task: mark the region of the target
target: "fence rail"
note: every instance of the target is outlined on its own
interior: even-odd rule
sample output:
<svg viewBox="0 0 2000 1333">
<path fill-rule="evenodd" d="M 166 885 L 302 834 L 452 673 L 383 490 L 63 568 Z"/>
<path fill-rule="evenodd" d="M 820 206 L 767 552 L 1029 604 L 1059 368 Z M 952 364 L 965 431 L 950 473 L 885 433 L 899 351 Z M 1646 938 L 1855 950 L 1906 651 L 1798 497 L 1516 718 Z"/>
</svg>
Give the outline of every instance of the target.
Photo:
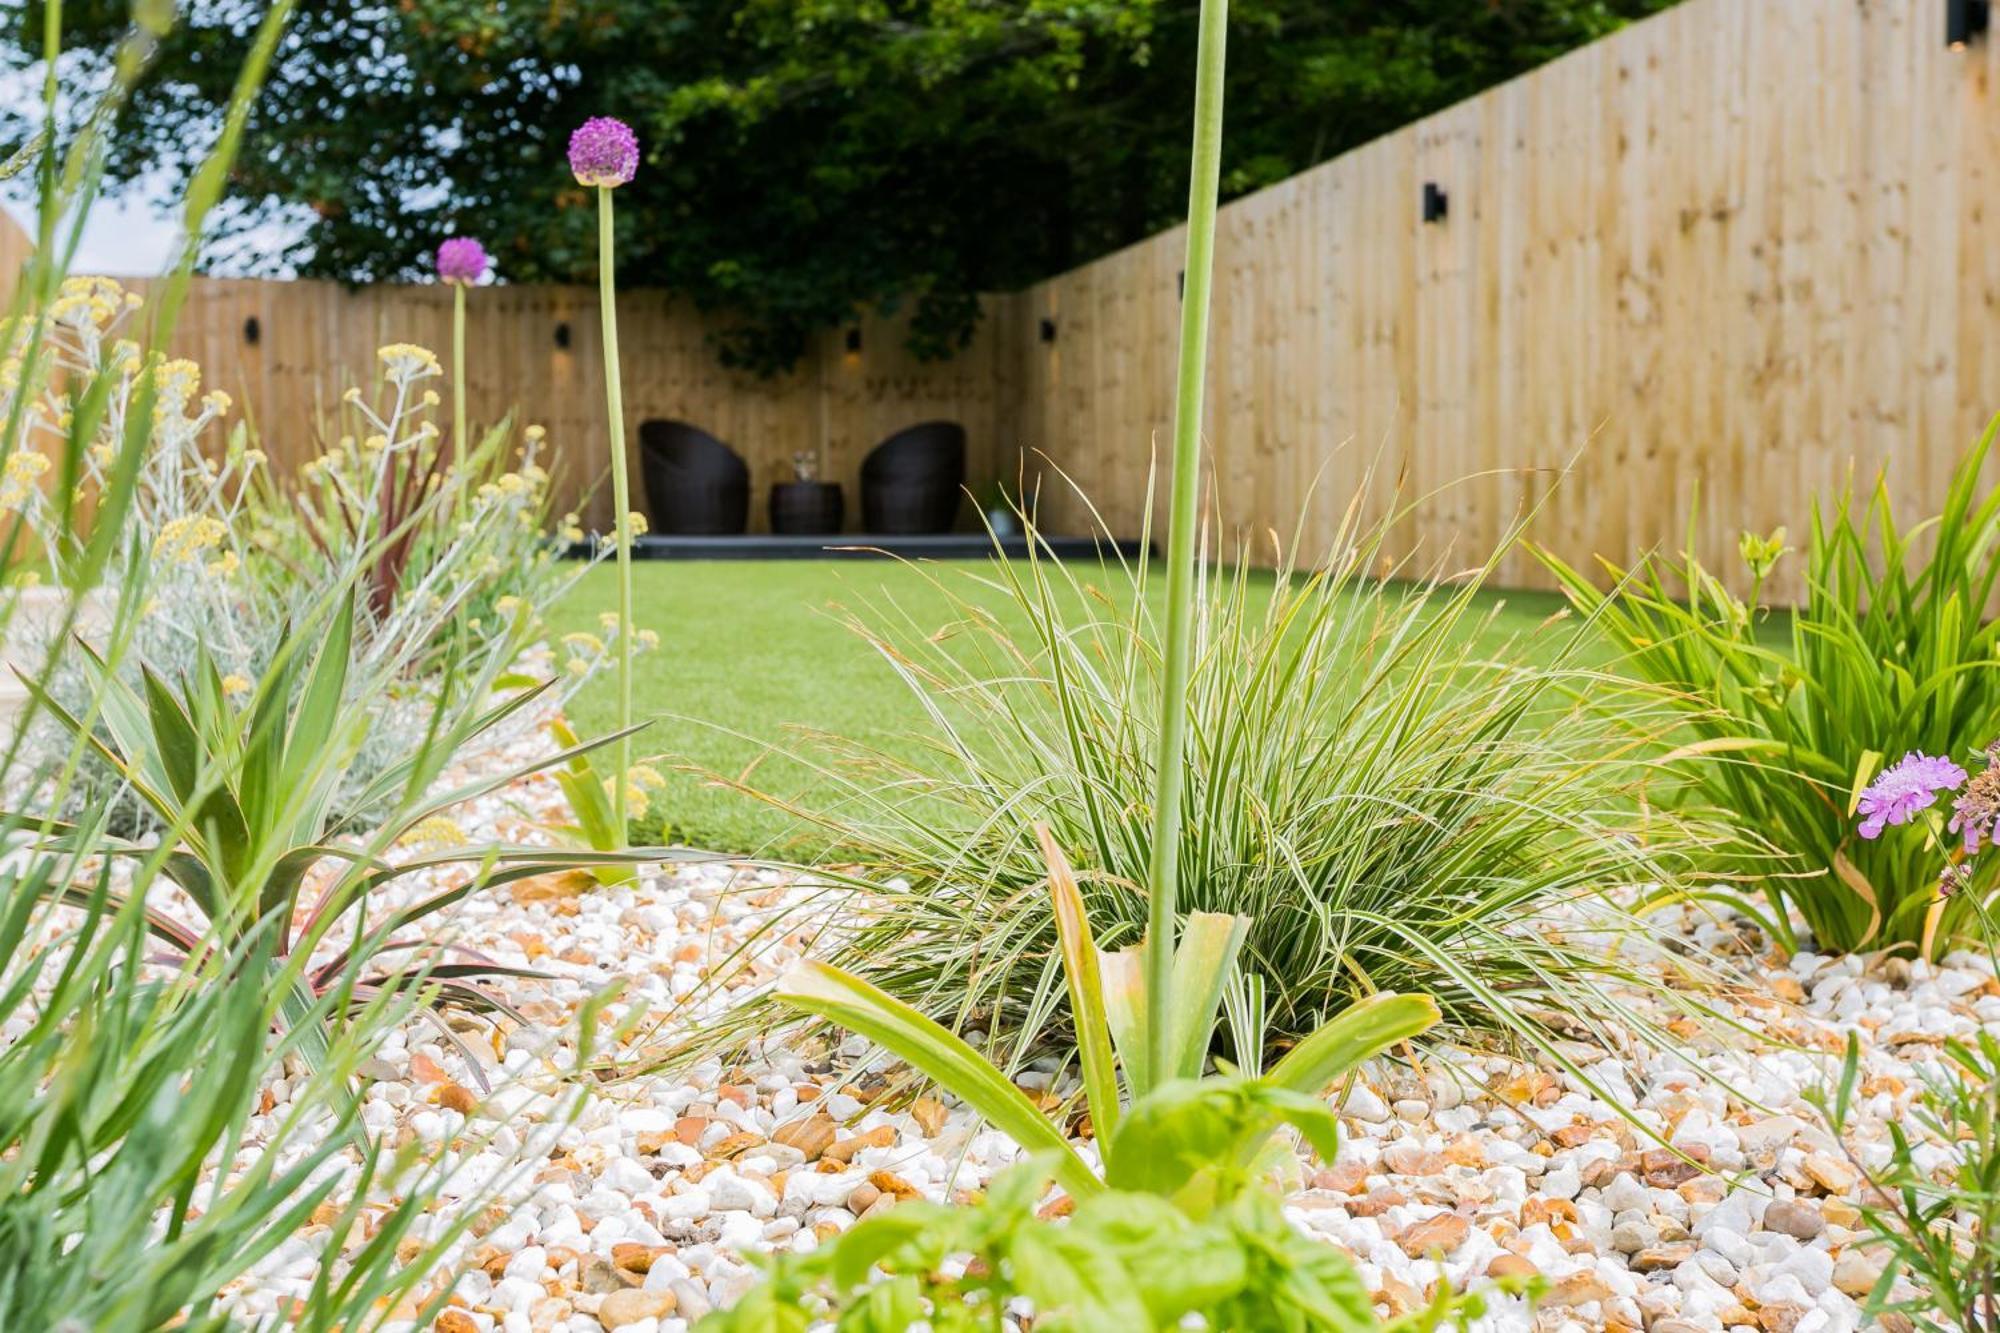
<svg viewBox="0 0 2000 1333">
<path fill-rule="evenodd" d="M 1906 511 L 1933 508 L 1952 463 L 2000 404 L 2000 252 L 1992 227 L 2000 218 L 2000 41 L 1948 49 L 1941 0 L 1687 0 L 1684 4 L 1221 210 L 1207 435 L 1224 535 L 1282 533 L 1316 556 L 1365 474 L 1381 507 L 1397 484 L 1414 507 L 1396 549 L 1447 562 L 1480 560 L 1523 510 L 1537 509 L 1531 535 L 1574 563 L 1679 544 L 1691 514 L 1703 556 L 1728 566 L 1740 530 L 1805 525 L 1808 499 L 1885 468 Z M 857 352 L 841 329 L 820 337 L 794 374 L 764 382 L 718 367 L 700 314 L 655 292 L 620 298 L 627 400 L 632 419 L 677 416 L 710 428 L 748 455 L 759 495 L 804 448 L 853 494 L 860 458 L 877 438 L 924 418 L 953 417 L 968 426 L 976 483 L 1059 465 L 1121 533 L 1140 525 L 1153 440 L 1168 433 L 1182 235 L 1174 230 L 1020 292 L 990 297 L 977 340 L 954 361 L 921 364 L 904 353 L 895 320 L 865 320 Z M 314 416 L 387 340 L 447 345 L 449 304 L 443 289 L 205 279 L 197 282 L 177 345 L 245 403 L 280 465 L 297 464 L 314 445 Z M 598 473 L 605 446 L 594 291 L 506 285 L 472 293 L 473 415 L 490 420 L 514 404 L 549 427 L 577 489 Z M 1083 506 L 1053 482 L 1042 489 L 1051 526 L 1082 528 Z M 1533 558 L 1517 550 L 1500 565 L 1503 583 L 1546 583 Z M 1426 184 L 1446 195 L 1444 217 L 1422 220 Z"/>
</svg>

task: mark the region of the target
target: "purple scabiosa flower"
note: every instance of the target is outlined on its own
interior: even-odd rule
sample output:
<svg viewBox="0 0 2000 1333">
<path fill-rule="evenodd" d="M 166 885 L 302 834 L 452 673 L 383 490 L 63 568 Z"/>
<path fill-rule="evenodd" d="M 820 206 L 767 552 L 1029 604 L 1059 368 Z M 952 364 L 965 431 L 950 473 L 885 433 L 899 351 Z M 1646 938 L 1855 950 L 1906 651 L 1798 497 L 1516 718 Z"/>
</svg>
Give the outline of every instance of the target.
<svg viewBox="0 0 2000 1333">
<path fill-rule="evenodd" d="M 1917 812 L 1933 806 L 1940 791 L 1954 790 L 1966 781 L 1966 772 L 1947 758 L 1929 756 L 1918 752 L 1910 752 L 1896 764 L 1885 770 L 1861 793 L 1856 810 L 1862 818 L 1859 831 L 1864 838 L 1875 839 L 1887 824 L 1905 825 Z"/>
<path fill-rule="evenodd" d="M 568 143 L 569 164 L 577 181 L 584 186 L 616 187 L 630 181 L 636 172 L 638 161 L 638 141 L 632 129 L 620 120 L 609 117 L 591 117 L 574 131 Z"/>
<path fill-rule="evenodd" d="M 2000 740 L 1987 748 L 1987 767 L 1972 779 L 1954 803 L 1954 812 L 1948 826 L 1949 831 L 1962 835 L 1966 856 L 1977 855 L 1982 845 L 2000 846 Z"/>
<path fill-rule="evenodd" d="M 454 237 L 441 242 L 436 253 L 436 268 L 441 279 L 448 283 L 474 284 L 486 274 L 490 266 L 489 256 L 479 241 L 469 237 Z"/>
</svg>

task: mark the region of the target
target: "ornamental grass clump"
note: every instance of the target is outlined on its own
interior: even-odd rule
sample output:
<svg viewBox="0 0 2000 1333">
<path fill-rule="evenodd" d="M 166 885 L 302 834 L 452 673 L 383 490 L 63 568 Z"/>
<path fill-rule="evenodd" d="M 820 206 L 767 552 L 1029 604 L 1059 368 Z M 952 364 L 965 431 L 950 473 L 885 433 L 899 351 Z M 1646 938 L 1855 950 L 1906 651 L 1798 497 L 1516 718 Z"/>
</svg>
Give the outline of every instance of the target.
<svg viewBox="0 0 2000 1333">
<path fill-rule="evenodd" d="M 634 641 L 631 552 L 638 517 L 631 512 L 615 300 L 613 190 L 634 178 L 639 158 L 637 138 L 629 126 L 613 117 L 591 117 L 574 131 L 568 143 L 568 160 L 577 183 L 596 191 L 598 201 L 600 302 L 618 578 L 617 676 L 618 684 L 617 742 L 614 749 L 613 818 L 621 843 L 631 815 L 624 776 L 632 769 L 629 735 L 633 726 L 631 647 Z"/>
<path fill-rule="evenodd" d="M 1676 717 L 1657 692 L 1604 674 L 1578 659 L 1591 631 L 1557 620 L 1538 631 L 1537 663 L 1481 650 L 1477 575 L 1455 584 L 1382 581 L 1384 528 L 1350 522 L 1335 562 L 1314 571 L 1280 567 L 1268 591 L 1247 568 L 1197 571 L 1177 862 L 1181 910 L 1248 916 L 1241 966 L 1264 980 L 1271 1039 L 1282 1044 L 1378 989 L 1433 995 L 1452 1034 L 1486 1045 L 1517 1041 L 1560 1054 L 1557 1034 L 1591 1032 L 1617 1050 L 1629 1031 L 1666 1038 L 1623 997 L 1628 986 L 1661 992 L 1648 964 L 1650 926 L 1612 896 L 1623 888 L 1670 898 L 1708 830 L 1643 808 L 1635 796 L 1652 769 L 1641 755 Z M 925 709 L 924 749 L 899 753 L 819 732 L 795 747 L 816 783 L 804 799 L 760 794 L 808 822 L 827 843 L 814 872 L 827 887 L 772 924 L 773 939 L 824 912 L 829 959 L 955 1028 L 976 1027 L 1020 1056 L 1070 1032 L 1055 977 L 1056 923 L 1038 890 L 1048 872 L 1023 822 L 1042 818 L 1078 862 L 1091 925 L 1108 948 L 1136 943 L 1146 930 L 1162 676 L 1154 579 L 1148 566 L 1062 564 L 1039 547 L 1030 561 L 930 574 L 929 587 L 950 608 L 941 624 L 886 603 L 861 605 L 851 623 Z M 1698 1004 L 1700 959 L 1679 957 L 1671 1003 Z M 770 1021 L 753 1006 L 721 1041 Z"/>
<path fill-rule="evenodd" d="M 1716 845 L 1703 868 L 1754 885 L 1766 902 L 1734 893 L 1732 903 L 1757 918 L 1782 948 L 1805 947 L 1794 913 L 1820 952 L 1898 948 L 1932 958 L 1977 934 L 1977 921 L 1965 904 L 1940 901 L 1933 858 L 1913 840 L 1876 837 L 1882 822 L 1849 815 L 1888 755 L 1945 756 L 2000 731 L 2000 622 L 1990 618 L 2000 586 L 2000 494 L 1981 482 L 1996 432 L 1991 428 L 1958 465 L 1936 516 L 1905 526 L 1893 514 L 1885 476 L 1861 497 L 1848 488 L 1823 507 L 1816 502 L 1802 555 L 1804 600 L 1789 616 L 1789 636 L 1772 633 L 1787 620 L 1760 597 L 1765 580 L 1785 557 L 1784 534 L 1742 540 L 1752 591 L 1740 599 L 1688 549 L 1677 561 L 1651 557 L 1629 572 L 1605 562 L 1611 589 L 1544 552 L 1575 607 L 1598 626 L 1619 655 L 1618 669 L 1665 688 L 1682 720 L 1654 796 L 1732 821 L 1770 849 L 1752 853 L 1749 841 Z M 1946 771 L 1921 758 L 1884 775 L 1870 806 L 1888 821 Z M 1974 867 L 1965 889 L 1982 898 L 2000 886 L 2000 859 Z"/>
</svg>

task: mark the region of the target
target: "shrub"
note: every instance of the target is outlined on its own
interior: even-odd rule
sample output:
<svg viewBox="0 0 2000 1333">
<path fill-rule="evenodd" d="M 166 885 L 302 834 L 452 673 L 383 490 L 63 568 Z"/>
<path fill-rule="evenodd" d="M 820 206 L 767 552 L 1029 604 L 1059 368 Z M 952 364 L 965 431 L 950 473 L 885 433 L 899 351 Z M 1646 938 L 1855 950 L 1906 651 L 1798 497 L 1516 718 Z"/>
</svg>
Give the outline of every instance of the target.
<svg viewBox="0 0 2000 1333">
<path fill-rule="evenodd" d="M 435 357 L 409 344 L 382 348 L 381 410 L 353 390 L 344 404 L 357 426 L 291 479 L 276 479 L 240 425 L 212 457 L 208 447 L 231 404 L 223 393 L 198 396 L 201 370 L 186 360 L 147 364 L 136 345 L 116 336 L 138 302 L 107 278 L 65 281 L 45 320 L 17 320 L 11 342 L 18 350 L 40 329 L 68 379 L 60 388 L 44 378 L 0 386 L 0 412 L 21 412 L 23 444 L 8 456 L 0 503 L 33 531 L 60 587 L 75 588 L 99 553 L 80 514 L 101 502 L 128 459 L 119 446 L 140 408 L 141 385 L 155 392 L 122 515 L 103 558 L 108 576 L 83 627 L 102 646 L 106 608 L 132 592 L 144 610 L 119 629 L 129 637 L 120 659 L 129 684 L 141 664 L 168 680 L 188 679 L 204 655 L 236 692 L 267 675 L 299 619 L 355 586 L 364 591 L 345 706 L 368 723 L 340 796 L 356 815 L 380 818 L 368 794 L 427 724 L 432 681 L 448 654 L 471 676 L 511 665 L 538 632 L 537 608 L 551 603 L 586 567 L 562 562 L 546 531 L 550 514 L 538 431 L 531 429 L 516 459 L 510 429 L 497 428 L 456 467 L 446 467 L 427 382 L 438 372 Z M 136 836 L 157 827 L 152 813 L 93 752 L 72 785 L 66 813 L 110 805 L 116 831 Z M 87 715 L 90 685 L 84 661 L 57 638 L 61 623 L 45 615 L 18 617 L 29 651 L 56 660 L 47 691 L 74 716 Z M 29 731 L 26 757 L 45 768 L 59 761 L 69 739 L 45 720 Z M 560 693 L 572 690 L 599 666 L 599 653 L 574 656 Z M 89 438 L 65 454 L 86 398 L 99 403 Z M 459 693 L 453 707 L 470 710 L 484 702 Z M 74 484 L 37 485 L 74 469 Z M 59 471 L 37 441 L 56 442 Z"/>
<path fill-rule="evenodd" d="M 1386 989 L 1436 997 L 1450 1031 L 1554 1045 L 1548 1024 L 1593 1029 L 1610 1017 L 1649 1030 L 1614 991 L 1645 980 L 1586 930 L 1633 936 L 1644 928 L 1605 897 L 1615 887 L 1671 885 L 1692 836 L 1667 819 L 1640 830 L 1630 790 L 1644 772 L 1629 757 L 1661 705 L 1651 692 L 1612 681 L 1573 659 L 1579 635 L 1551 623 L 1538 636 L 1556 665 L 1482 659 L 1470 645 L 1480 627 L 1475 577 L 1457 586 L 1378 581 L 1384 528 L 1351 531 L 1335 563 L 1311 573 L 1285 568 L 1261 605 L 1245 571 L 1203 577 L 1197 588 L 1179 860 L 1182 907 L 1252 917 L 1242 967 L 1265 981 L 1272 1038 L 1293 1041 L 1356 999 Z M 827 735 L 807 745 L 821 795 L 795 809 L 831 842 L 815 875 L 828 887 L 772 926 L 774 936 L 800 928 L 803 913 L 829 912 L 829 958 L 947 1024 L 1012 1036 L 1024 1052 L 1062 1023 L 1052 917 L 1038 888 L 1047 873 L 1026 826 L 1039 818 L 1078 860 L 1090 922 L 1107 948 L 1137 941 L 1145 924 L 1161 664 L 1145 566 L 1104 568 L 1105 588 L 1044 554 L 1022 565 L 932 576 L 954 617 L 940 628 L 876 607 L 853 622 L 928 713 L 928 748 L 910 760 Z M 725 1042 L 769 1020 L 754 1006 L 712 1035 Z"/>
<path fill-rule="evenodd" d="M 1003 1173 L 979 1202 L 962 1208 L 912 1203 L 861 1222 L 830 1244 L 803 1256 L 784 1256 L 770 1264 L 770 1278 L 731 1309 L 713 1313 L 696 1326 L 698 1333 L 802 1333 L 836 1314 L 843 1333 L 901 1333 L 919 1325 L 943 1333 L 985 1333 L 1032 1309 L 1035 1329 L 1176 1331 L 1194 1314 L 1203 1328 L 1316 1330 L 1320 1333 L 1371 1333 L 1381 1328 L 1366 1288 L 1341 1252 L 1292 1229 L 1272 1197 L 1248 1193 L 1215 1217 L 1196 1221 L 1153 1194 L 1110 1190 L 1079 1204 L 1067 1222 L 1044 1221 L 1034 1210 L 1050 1175 L 1045 1166 L 1030 1163 Z M 1462 1327 L 1485 1312 L 1485 1301 L 1441 1293 L 1424 1313 L 1395 1321 L 1394 1333 L 1417 1333 L 1449 1323 Z"/>
<path fill-rule="evenodd" d="M 1886 1161 L 1874 1166 L 1856 1160 L 1866 1179 L 1860 1207 L 1873 1247 L 1884 1254 L 1883 1272 L 1866 1300 L 1870 1315 L 1899 1315 L 1924 1333 L 1989 1333 L 2000 1320 L 2000 1039 L 1983 1032 L 1974 1041 L 1948 1040 L 1941 1064 L 1929 1073 L 1908 1118 L 1887 1120 L 1890 1146 Z M 1852 1037 L 1839 1083 L 1820 1103 L 1836 1135 L 1845 1140 L 1861 1065 L 1858 1041 Z"/>
<path fill-rule="evenodd" d="M 326 1259 L 291 1325 L 303 1331 L 378 1327 L 399 1302 L 425 1308 L 421 1290 L 491 1187 L 477 1188 L 456 1222 L 431 1215 L 448 1165 L 365 1140 L 350 1082 L 389 1026 L 407 1016 L 412 997 L 324 995 L 286 1037 L 271 1035 L 284 988 L 242 983 L 273 964 L 268 931 L 248 932 L 233 950 L 214 940 L 198 961 L 165 970 L 152 957 L 140 898 L 117 905 L 99 880 L 84 912 L 35 907 L 77 860 L 14 855 L 0 874 L 0 1327 L 54 1330 L 226 1329 L 228 1287 L 314 1221 L 325 1223 L 314 1241 Z M 249 1146 L 261 1092 L 293 1062 L 289 1103 L 261 1123 L 255 1162 L 239 1172 L 229 1168 Z M 304 1073 L 296 1063 L 309 1032 L 325 1032 L 340 1009 L 346 1017 Z M 404 1243 L 420 1237 L 431 1245 L 412 1258 Z M 362 1143 L 358 1163 L 344 1155 Z"/>
<path fill-rule="evenodd" d="M 1673 799 L 1718 812 L 1786 855 L 1719 856 L 1707 864 L 1759 886 L 1771 909 L 1758 918 L 1788 950 L 1800 947 L 1789 913 L 1798 912 L 1819 949 L 1920 948 L 1928 954 L 1964 939 L 1975 926 L 1967 905 L 2000 885 L 2000 866 L 1986 865 L 1954 904 L 1941 904 L 1932 856 L 1916 840 L 1864 838 L 1848 815 L 1887 757 L 1916 752 L 1946 756 L 2000 734 L 2000 623 L 1988 619 L 2000 574 L 2000 491 L 1988 492 L 1979 480 L 1995 436 L 1992 428 L 1958 466 L 1937 516 L 1904 528 L 1895 518 L 1882 477 L 1859 504 L 1850 487 L 1826 510 L 1816 503 L 1803 556 L 1805 601 L 1791 617 L 1788 645 L 1770 643 L 1762 582 L 1782 557 L 1784 534 L 1743 540 L 1754 588 L 1745 601 L 1688 551 L 1677 564 L 1651 558 L 1629 573 L 1606 562 L 1615 585 L 1603 592 L 1582 572 L 1543 552 L 1571 599 L 1621 653 L 1621 668 L 1669 689 L 1683 727 L 1671 755 Z"/>
</svg>

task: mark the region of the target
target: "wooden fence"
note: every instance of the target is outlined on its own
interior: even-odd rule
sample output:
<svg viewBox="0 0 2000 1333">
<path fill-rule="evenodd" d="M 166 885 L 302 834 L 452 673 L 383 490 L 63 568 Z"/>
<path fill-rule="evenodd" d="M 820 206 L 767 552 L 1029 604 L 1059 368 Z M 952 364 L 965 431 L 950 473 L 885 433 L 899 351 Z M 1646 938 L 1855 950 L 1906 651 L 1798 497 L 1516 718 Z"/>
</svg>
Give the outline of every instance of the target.
<svg viewBox="0 0 2000 1333">
<path fill-rule="evenodd" d="M 1688 0 L 1682 5 L 1222 210 L 1207 429 L 1218 509 L 1228 533 L 1292 533 L 1315 556 L 1371 462 L 1381 503 L 1395 477 L 1417 504 L 1398 549 L 1469 562 L 1480 559 L 1526 506 L 1541 505 L 1532 534 L 1574 562 L 1677 544 L 1696 508 L 1701 553 L 1728 566 L 1741 529 L 1804 528 L 1809 499 L 1886 467 L 1905 513 L 1934 508 L 1951 465 L 2000 403 L 2000 252 L 1989 220 L 2000 220 L 2000 39 L 1947 49 L 1943 0 Z M 1018 293 L 990 297 L 978 340 L 951 363 L 915 363 L 890 320 L 823 335 L 794 375 L 761 382 L 719 368 L 696 313 L 655 293 L 621 297 L 622 351 L 630 420 L 676 415 L 709 427 L 750 456 L 758 495 L 806 448 L 851 489 L 865 449 L 892 429 L 936 416 L 968 425 L 975 483 L 1051 460 L 1075 477 L 1117 530 L 1137 530 L 1152 450 L 1168 433 L 1183 235 L 1174 230 Z M 256 414 L 275 459 L 292 463 L 309 447 L 314 402 L 331 399 L 385 340 L 447 345 L 449 296 L 440 288 L 201 280 L 176 345 Z M 504 285 L 472 294 L 474 416 L 490 418 L 514 403 L 549 427 L 579 485 L 604 453 L 595 293 L 584 289 Z M 1042 492 L 1050 526 L 1081 528 L 1082 506 L 1051 483 Z M 1504 583 L 1546 583 L 1533 559 L 1517 551 L 1501 565 Z M 1445 217 L 1421 220 L 1426 183 L 1446 194 Z"/>
<path fill-rule="evenodd" d="M 1699 496 L 1698 549 L 1730 568 L 1741 529 L 1805 528 L 1809 499 L 1886 467 L 1905 515 L 1936 511 L 1949 469 L 2000 405 L 2000 39 L 1947 48 L 1944 0 L 1693 0 L 1222 210 L 1206 429 L 1226 528 L 1290 533 L 1318 477 L 1303 535 L 1308 552 L 1324 543 L 1371 459 L 1421 497 L 1402 548 L 1481 560 L 1523 505 L 1542 504 L 1533 535 L 1574 562 L 1680 545 Z M 1021 343 L 1015 440 L 1062 463 L 1120 528 L 1139 521 L 1150 441 L 1168 437 L 1182 235 L 1176 230 L 1024 292 L 1020 325 L 1054 320 L 1054 342 Z M 1524 551 L 1502 563 L 1504 583 L 1544 584 L 1545 574 Z M 1446 193 L 1445 218 L 1421 221 L 1426 182 Z"/>
</svg>

